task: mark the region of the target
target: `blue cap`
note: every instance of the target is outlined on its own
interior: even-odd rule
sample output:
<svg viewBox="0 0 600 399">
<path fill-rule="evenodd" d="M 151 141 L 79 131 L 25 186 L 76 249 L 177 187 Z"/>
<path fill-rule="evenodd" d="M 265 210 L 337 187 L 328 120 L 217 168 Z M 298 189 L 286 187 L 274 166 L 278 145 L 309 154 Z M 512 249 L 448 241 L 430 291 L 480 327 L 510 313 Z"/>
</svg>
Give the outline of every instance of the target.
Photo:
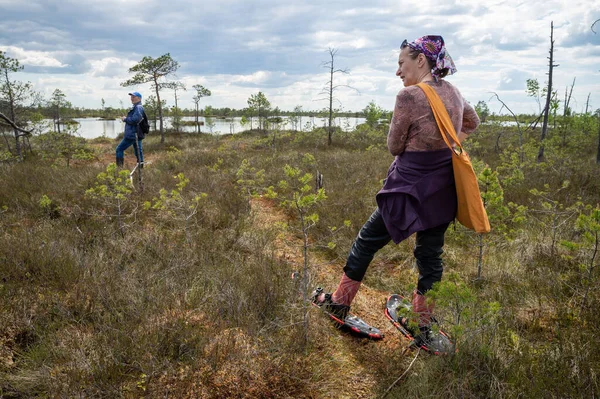
<svg viewBox="0 0 600 399">
<path fill-rule="evenodd" d="M 133 95 L 140 98 L 141 99 L 142 99 L 142 95 L 138 92 L 132 92 L 127 94 L 132 95 Z"/>
</svg>

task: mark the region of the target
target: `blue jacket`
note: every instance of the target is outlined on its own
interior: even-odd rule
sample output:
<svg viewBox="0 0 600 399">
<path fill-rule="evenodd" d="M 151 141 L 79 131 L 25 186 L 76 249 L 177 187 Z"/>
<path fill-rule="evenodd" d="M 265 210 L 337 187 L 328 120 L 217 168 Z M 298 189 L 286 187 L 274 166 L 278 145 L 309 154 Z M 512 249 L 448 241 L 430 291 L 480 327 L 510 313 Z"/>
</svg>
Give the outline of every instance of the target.
<svg viewBox="0 0 600 399">
<path fill-rule="evenodd" d="M 139 124 L 143 118 L 143 114 L 144 110 L 140 101 L 139 103 L 135 104 L 132 109 L 128 112 L 127 116 L 124 121 L 125 123 L 124 138 L 129 139 L 137 139 L 137 131 L 139 128 Z"/>
</svg>

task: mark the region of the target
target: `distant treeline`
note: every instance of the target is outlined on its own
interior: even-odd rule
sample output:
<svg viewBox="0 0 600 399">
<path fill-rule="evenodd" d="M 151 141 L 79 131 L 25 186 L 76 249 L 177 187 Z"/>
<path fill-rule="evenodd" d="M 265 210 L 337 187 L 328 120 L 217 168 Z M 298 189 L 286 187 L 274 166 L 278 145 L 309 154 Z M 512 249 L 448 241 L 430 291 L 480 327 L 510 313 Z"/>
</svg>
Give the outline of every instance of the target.
<svg viewBox="0 0 600 399">
<path fill-rule="evenodd" d="M 66 107 L 61 110 L 61 118 L 84 118 L 88 117 L 105 118 L 117 118 L 125 114 L 128 110 L 119 108 L 107 107 L 103 109 L 98 109 L 78 107 Z M 217 117 L 237 117 L 248 116 L 247 109 L 237 109 L 225 107 L 223 108 L 211 108 L 210 112 L 210 116 L 214 118 Z M 319 110 L 299 111 L 290 111 L 275 109 L 269 111 L 269 114 L 275 116 L 303 116 L 316 117 L 325 116 L 324 112 Z M 37 106 L 39 107 L 30 107 L 30 111 L 39 113 L 45 117 L 52 118 L 54 114 L 52 107 Z M 364 117 L 364 111 L 338 112 L 335 116 L 342 117 Z M 195 117 L 196 111 L 192 109 L 180 109 L 179 114 L 185 117 Z M 163 111 L 164 116 L 170 116 L 177 112 L 171 107 L 166 107 Z M 200 109 L 198 113 L 201 116 L 205 116 L 205 109 Z M 0 103 L 0 110 L 2 105 Z"/>
<path fill-rule="evenodd" d="M 104 108 L 94 108 L 74 107 L 69 105 L 61 107 L 61 119 L 86 118 L 100 118 L 115 119 L 122 116 L 127 113 L 127 108 L 117 108 L 108 106 Z M 197 114 L 203 117 L 208 115 L 212 118 L 224 118 L 249 116 L 248 109 L 238 109 L 227 107 L 219 108 L 211 107 L 209 115 L 204 109 L 200 109 Z M 283 110 L 276 108 L 269 111 L 269 116 L 294 116 L 327 117 L 325 110 Z M 55 115 L 55 111 L 51 105 L 38 105 L 36 106 L 24 107 L 31 113 L 37 113 L 48 119 L 52 119 Z M 357 111 L 337 112 L 335 117 L 345 117 L 356 118 L 365 117 L 365 110 Z M 487 120 L 502 121 L 515 121 L 512 115 L 497 115 L 493 113 L 485 116 Z M 189 117 L 194 117 L 196 113 L 195 109 L 183 108 L 178 111 L 180 116 Z M 517 115 L 521 123 L 527 123 L 538 116 L 537 115 L 523 114 Z M 164 107 L 163 112 L 164 116 L 168 117 L 177 113 L 174 107 Z M 387 119 L 391 118 L 392 111 L 383 110 L 382 118 Z M 0 100 L 0 110 L 7 108 L 5 102 Z M 148 116 L 152 119 L 152 114 Z"/>
</svg>

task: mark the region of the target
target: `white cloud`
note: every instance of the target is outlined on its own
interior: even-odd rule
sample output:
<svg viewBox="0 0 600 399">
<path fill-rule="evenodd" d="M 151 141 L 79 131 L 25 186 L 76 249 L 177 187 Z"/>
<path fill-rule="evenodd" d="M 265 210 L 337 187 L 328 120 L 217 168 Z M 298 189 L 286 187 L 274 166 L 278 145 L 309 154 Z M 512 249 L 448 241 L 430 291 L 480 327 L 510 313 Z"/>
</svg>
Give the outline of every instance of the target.
<svg viewBox="0 0 600 399">
<path fill-rule="evenodd" d="M 354 16 L 375 15 L 387 15 L 391 14 L 391 10 L 386 8 L 353 8 L 349 9 L 343 10 L 338 13 L 339 16 Z"/>
<path fill-rule="evenodd" d="M 361 34 L 357 36 L 356 32 L 352 32 L 348 33 L 344 32 L 328 31 L 318 31 L 314 33 L 314 40 L 317 48 L 327 48 L 329 47 L 341 49 L 345 48 L 356 49 L 362 49 L 371 46 L 373 44 L 368 38 Z"/>
<path fill-rule="evenodd" d="M 560 66 L 555 71 L 555 87 L 561 91 L 576 77 L 577 81 L 573 95 L 578 105 L 584 104 L 590 91 L 594 109 L 600 107 L 600 34 L 594 35 L 589 26 L 600 16 L 600 3 L 587 0 L 510 0 L 482 3 L 477 0 L 406 0 L 400 6 L 396 0 L 348 1 L 343 3 L 312 0 L 287 4 L 274 0 L 249 1 L 229 0 L 193 2 L 186 0 L 170 0 L 168 4 L 157 0 L 91 0 L 84 2 L 72 0 L 0 0 L 0 47 L 25 65 L 25 75 L 39 91 L 50 92 L 59 86 L 75 105 L 96 107 L 101 96 L 109 103 L 123 97 L 123 89 L 118 84 L 130 77 L 128 69 L 146 55 L 156 57 L 169 52 L 182 66 L 174 78 L 186 82 L 189 90 L 181 94 L 182 102 L 191 105 L 192 85 L 199 82 L 214 93 L 202 103 L 215 106 L 244 107 L 248 96 L 262 89 L 274 105 L 286 110 L 300 104 L 306 109 L 321 108 L 322 104 L 315 101 L 327 79 L 322 63 L 328 60 L 327 47 L 337 48 L 336 67 L 347 68 L 352 72 L 338 80 L 360 89 L 361 95 L 352 90 L 341 89 L 337 94 L 345 109 L 361 110 L 371 100 L 390 110 L 395 96 L 403 84 L 394 76 L 399 44 L 405 38 L 410 40 L 425 34 L 442 34 L 460 72 L 449 78 L 470 102 L 488 100 L 494 90 L 515 110 L 525 112 L 536 107 L 524 93 L 525 78 L 536 78 L 541 82 L 546 80 L 550 22 L 555 26 L 555 57 Z M 144 93 L 149 92 L 149 83 L 135 88 Z M 133 19 L 126 9 L 137 9 Z"/>
<path fill-rule="evenodd" d="M 126 71 L 135 64 L 135 62 L 113 56 L 107 57 L 90 61 L 92 68 L 90 75 L 97 77 L 112 77 L 123 76 L 125 71 Z"/>
<path fill-rule="evenodd" d="M 68 66 L 62 63 L 58 60 L 54 56 L 47 52 L 25 50 L 21 48 L 12 46 L 0 46 L 0 50 L 5 51 L 10 57 L 18 59 L 21 65 L 25 66 L 29 65 L 30 66 L 57 67 L 59 68 Z"/>
<path fill-rule="evenodd" d="M 258 71 L 250 75 L 234 76 L 231 79 L 232 84 L 241 83 L 245 83 L 258 84 L 266 82 L 270 77 L 271 73 L 267 71 Z"/>
</svg>

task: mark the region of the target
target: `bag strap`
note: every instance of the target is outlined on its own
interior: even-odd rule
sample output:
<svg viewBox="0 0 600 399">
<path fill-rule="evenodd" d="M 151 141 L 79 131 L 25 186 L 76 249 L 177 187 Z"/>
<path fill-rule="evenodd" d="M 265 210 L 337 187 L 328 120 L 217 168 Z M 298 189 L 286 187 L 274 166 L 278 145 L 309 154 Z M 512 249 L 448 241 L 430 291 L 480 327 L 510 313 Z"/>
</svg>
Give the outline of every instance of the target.
<svg viewBox="0 0 600 399">
<path fill-rule="evenodd" d="M 459 141 L 449 115 L 441 99 L 435 90 L 430 86 L 422 82 L 417 84 L 424 92 L 432 109 L 435 118 L 441 133 L 442 137 L 449 148 L 455 153 L 460 154 L 463 152 L 463 148 Z M 448 136 L 451 138 L 459 149 L 453 146 L 450 142 Z"/>
<path fill-rule="evenodd" d="M 142 111 L 142 119 L 137 123 L 138 127 L 144 119 L 145 115 L 145 111 L 143 109 Z M 136 103 L 136 107 L 138 106 Z"/>
</svg>

